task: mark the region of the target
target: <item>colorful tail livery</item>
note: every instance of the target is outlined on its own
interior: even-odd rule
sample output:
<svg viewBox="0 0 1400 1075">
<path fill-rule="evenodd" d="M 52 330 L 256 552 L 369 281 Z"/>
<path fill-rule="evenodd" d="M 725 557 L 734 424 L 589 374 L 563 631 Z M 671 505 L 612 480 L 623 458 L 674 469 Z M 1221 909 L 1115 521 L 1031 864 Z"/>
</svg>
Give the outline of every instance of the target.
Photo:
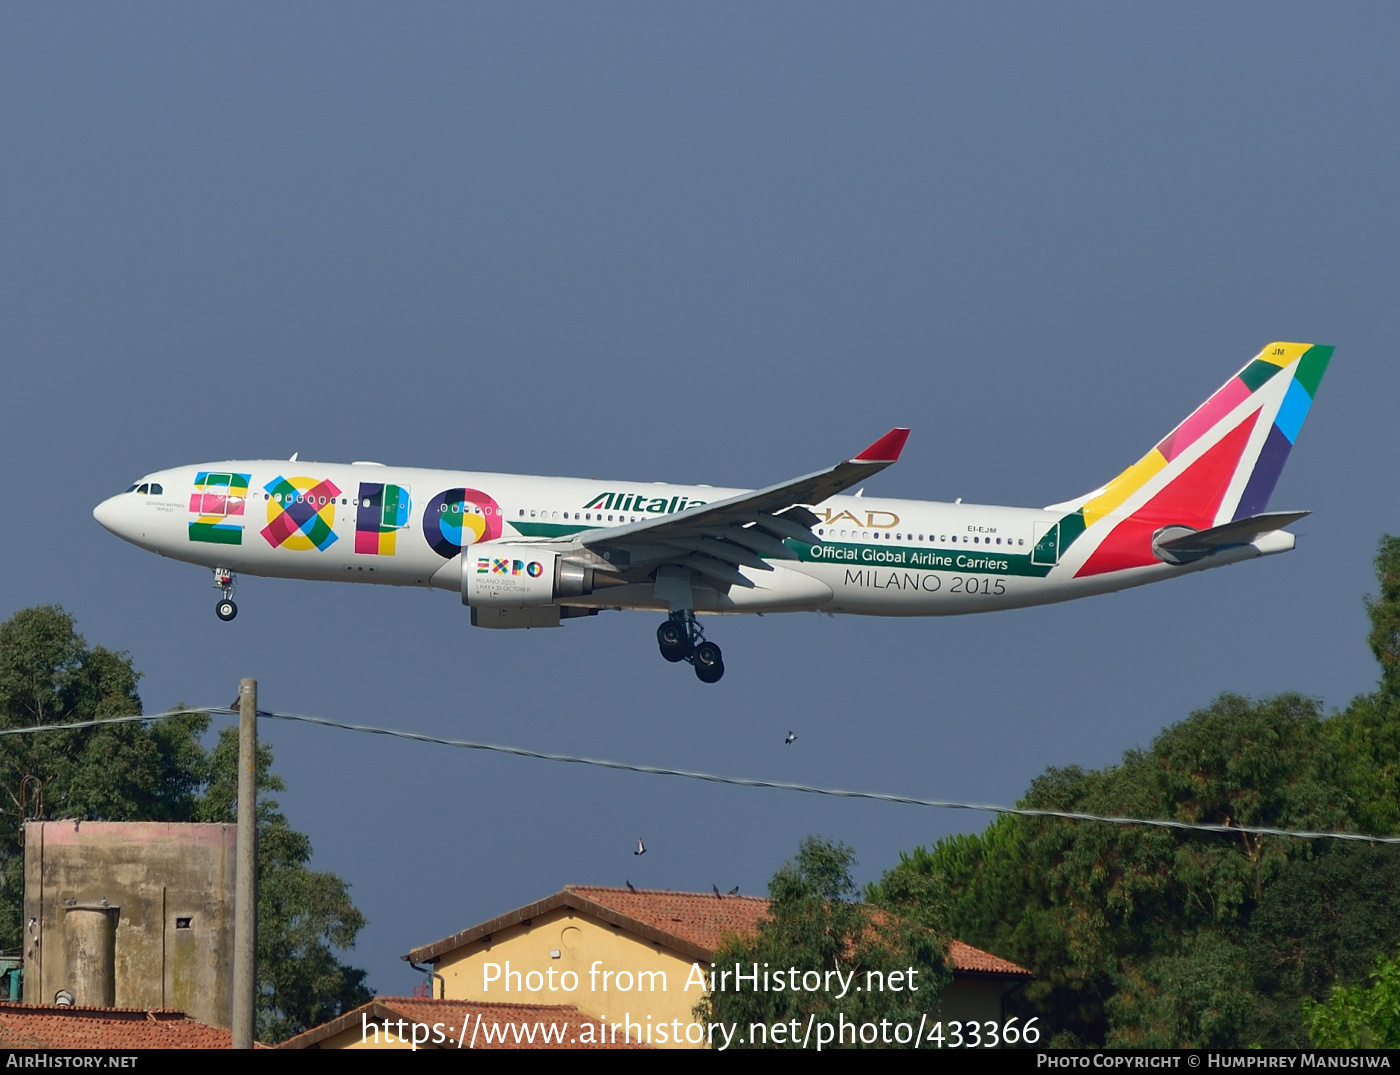
<svg viewBox="0 0 1400 1075">
<path fill-rule="evenodd" d="M 1295 538 L 1285 529 L 1308 513 L 1268 511 L 1269 501 L 1331 357 L 1332 347 L 1274 342 L 1114 481 L 1084 498 L 1043 509 L 865 496 L 867 482 L 898 461 L 910 432 L 899 426 L 836 466 L 755 490 L 351 464 L 297 463 L 297 474 L 284 476 L 285 463 L 261 460 L 204 464 L 154 473 L 96 507 L 101 525 L 144 549 L 211 568 L 222 595 L 215 612 L 230 621 L 235 573 L 447 589 L 459 594 L 477 626 L 499 628 L 559 627 L 562 621 L 613 610 L 642 610 L 662 616 L 656 639 L 666 661 L 690 663 L 702 682 L 715 683 L 725 672 L 719 647 L 706 639 L 696 614 L 814 611 L 883 616 L 942 616 L 1018 608 L 1095 595 L 1290 550 Z M 267 520 L 259 541 L 243 540 L 260 507 Z"/>
<path fill-rule="evenodd" d="M 1090 550 L 1076 574 L 1081 577 L 1158 564 L 1164 559 L 1153 541 L 1163 529 L 1202 531 L 1263 514 L 1332 356 L 1332 346 L 1273 342 L 1139 460 L 1059 522 L 1059 557 L 1064 560 L 1077 539 Z"/>
</svg>

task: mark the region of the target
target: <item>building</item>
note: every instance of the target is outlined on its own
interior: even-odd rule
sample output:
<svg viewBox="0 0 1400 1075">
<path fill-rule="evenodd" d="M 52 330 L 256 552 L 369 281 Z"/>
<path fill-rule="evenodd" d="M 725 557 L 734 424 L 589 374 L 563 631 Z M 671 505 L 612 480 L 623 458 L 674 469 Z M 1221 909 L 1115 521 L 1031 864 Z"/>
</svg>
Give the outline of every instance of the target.
<svg viewBox="0 0 1400 1075">
<path fill-rule="evenodd" d="M 610 1024 L 628 1017 L 637 1024 L 691 1023 L 693 1008 L 704 994 L 694 975 L 708 973 L 712 957 L 727 934 L 752 935 L 769 908 L 767 899 L 683 892 L 570 886 L 555 894 L 409 952 L 404 959 L 428 970 L 438 995 L 454 1000 L 576 1005 L 579 1011 Z M 955 977 L 941 998 L 940 1016 L 945 1020 L 1002 1020 L 1005 993 L 1032 977 L 1023 967 L 954 940 L 948 950 Z"/>
<path fill-rule="evenodd" d="M 13 1049 L 110 1050 L 187 1049 L 232 1049 L 231 1032 L 226 1028 L 216 1028 L 190 1018 L 184 1012 L 171 1010 L 100 1008 L 0 1002 L 0 1048 Z"/>
<path fill-rule="evenodd" d="M 80 1007 L 181 1011 L 202 1024 L 225 1028 L 231 1025 L 231 989 L 236 825 L 62 821 L 30 821 L 25 824 L 24 1001 L 34 1005 L 53 1005 L 63 992 Z"/>
<path fill-rule="evenodd" d="M 477 1002 L 423 998 L 378 997 L 363 1006 L 279 1044 L 279 1049 L 389 1049 L 616 1048 L 630 1047 L 623 1035 L 580 1013 L 576 1006 Z M 642 1048 L 633 1038 L 630 1048 Z"/>
</svg>

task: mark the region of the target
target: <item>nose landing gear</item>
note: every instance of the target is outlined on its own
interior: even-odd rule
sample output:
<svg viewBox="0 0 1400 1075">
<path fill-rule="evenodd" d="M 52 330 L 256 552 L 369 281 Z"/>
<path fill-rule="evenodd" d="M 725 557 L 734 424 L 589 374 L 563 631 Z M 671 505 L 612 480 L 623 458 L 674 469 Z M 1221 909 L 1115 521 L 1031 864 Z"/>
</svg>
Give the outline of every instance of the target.
<svg viewBox="0 0 1400 1075">
<path fill-rule="evenodd" d="M 220 620 L 225 622 L 233 620 L 237 614 L 237 607 L 232 598 L 235 586 L 235 577 L 232 572 L 222 568 L 214 568 L 214 586 L 221 591 L 222 597 L 216 604 L 216 614 Z"/>
<path fill-rule="evenodd" d="M 657 638 L 662 657 L 670 663 L 685 661 L 692 665 L 698 678 L 705 683 L 717 683 L 725 673 L 720 647 L 704 639 L 703 631 L 689 609 L 672 613 L 657 629 Z"/>
</svg>

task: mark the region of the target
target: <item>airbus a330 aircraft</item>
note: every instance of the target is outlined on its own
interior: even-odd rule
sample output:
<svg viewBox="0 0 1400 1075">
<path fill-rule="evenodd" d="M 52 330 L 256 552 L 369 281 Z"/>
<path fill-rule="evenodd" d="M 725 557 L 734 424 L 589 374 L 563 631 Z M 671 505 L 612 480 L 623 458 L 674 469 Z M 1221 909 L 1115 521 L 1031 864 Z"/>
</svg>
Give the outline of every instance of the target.
<svg viewBox="0 0 1400 1075">
<path fill-rule="evenodd" d="M 841 495 L 898 460 L 909 430 L 894 429 L 846 463 L 757 491 L 391 467 L 375 463 L 325 464 L 292 461 L 228 461 L 179 467 L 148 475 L 93 510 L 103 527 L 145 550 L 211 568 L 222 597 L 215 610 L 223 621 L 235 618 L 234 573 L 442 588 L 459 593 L 476 626 L 498 628 L 550 627 L 609 608 L 665 613 L 656 635 L 665 660 L 691 663 L 702 682 L 716 682 L 725 672 L 720 647 L 706 640 L 695 614 L 805 611 L 891 616 L 949 615 L 1036 605 L 1112 591 L 1292 549 L 1295 537 L 1283 529 L 1307 512 L 1266 512 L 1266 506 L 1332 355 L 1333 347 L 1273 342 L 1127 471 L 1087 495 L 1040 510 Z"/>
</svg>

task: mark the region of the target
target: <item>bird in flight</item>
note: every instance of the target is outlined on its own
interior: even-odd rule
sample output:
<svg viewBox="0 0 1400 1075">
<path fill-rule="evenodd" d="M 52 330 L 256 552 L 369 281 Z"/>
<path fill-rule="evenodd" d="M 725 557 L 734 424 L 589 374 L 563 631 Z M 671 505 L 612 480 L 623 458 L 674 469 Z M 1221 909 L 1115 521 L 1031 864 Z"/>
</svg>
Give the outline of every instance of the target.
<svg viewBox="0 0 1400 1075">
<path fill-rule="evenodd" d="M 640 836 L 637 841 L 637 849 L 634 853 L 634 855 L 642 855 L 646 853 L 646 849 Z"/>
<path fill-rule="evenodd" d="M 786 745 L 791 745 L 795 740 L 797 738 L 794 732 L 790 730 L 787 735 L 784 741 Z"/>
<path fill-rule="evenodd" d="M 636 889 L 630 881 L 631 880 L 626 880 L 625 883 L 629 891 L 635 893 Z"/>
</svg>

